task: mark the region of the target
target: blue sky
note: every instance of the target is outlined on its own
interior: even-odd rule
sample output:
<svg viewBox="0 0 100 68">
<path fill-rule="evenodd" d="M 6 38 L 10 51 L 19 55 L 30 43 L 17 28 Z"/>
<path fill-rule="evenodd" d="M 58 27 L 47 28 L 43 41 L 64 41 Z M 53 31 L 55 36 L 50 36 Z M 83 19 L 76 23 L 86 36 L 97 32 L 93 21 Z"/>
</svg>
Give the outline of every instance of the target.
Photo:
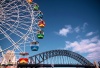
<svg viewBox="0 0 100 68">
<path fill-rule="evenodd" d="M 98 0 L 34 0 L 34 2 L 38 3 L 42 12 L 44 13 L 44 19 L 46 23 L 45 31 L 45 35 L 44 39 L 40 43 L 40 50 L 38 51 L 43 51 L 55 49 L 66 49 L 77 52 L 78 53 L 84 56 L 90 60 L 98 60 L 100 58 L 99 54 L 100 46 L 100 26 L 99 28 L 100 22 L 100 1 Z"/>
<path fill-rule="evenodd" d="M 100 26 L 99 28 L 100 22 L 100 3 L 99 5 L 100 1 L 98 0 L 34 0 L 34 2 L 38 3 L 40 7 L 40 9 L 44 14 L 44 19 L 46 23 L 45 32 L 45 36 L 43 40 L 41 41 L 40 42 L 40 47 L 39 52 L 48 50 L 57 49 L 66 49 L 77 52 L 78 53 L 82 55 L 90 60 L 100 60 L 99 58 L 100 58 L 99 52 L 100 46 Z M 95 57 L 96 56 L 98 57 Z"/>
<path fill-rule="evenodd" d="M 100 50 L 99 52 L 100 46 L 100 14 L 100 1 L 98 0 L 35 0 L 33 1 L 39 4 L 40 9 L 43 13 L 44 14 L 43 19 L 45 21 L 46 25 L 45 29 L 44 27 L 45 35 L 43 40 L 37 40 L 40 42 L 39 51 L 35 52 L 32 52 L 29 46 L 29 49 L 28 49 L 31 54 L 32 55 L 40 53 L 45 51 L 57 49 L 64 49 L 73 51 L 78 53 L 92 61 L 96 60 L 100 60 Z"/>
</svg>

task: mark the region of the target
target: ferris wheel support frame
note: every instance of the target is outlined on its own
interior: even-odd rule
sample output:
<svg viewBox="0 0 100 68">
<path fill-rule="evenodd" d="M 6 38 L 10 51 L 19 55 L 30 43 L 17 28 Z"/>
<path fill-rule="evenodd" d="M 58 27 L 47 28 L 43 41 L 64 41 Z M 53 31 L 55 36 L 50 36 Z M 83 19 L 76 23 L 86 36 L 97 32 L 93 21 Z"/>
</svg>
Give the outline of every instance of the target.
<svg viewBox="0 0 100 68">
<path fill-rule="evenodd" d="M 3 57 L 4 57 L 4 54 L 2 49 L 0 45 L 0 51 Z"/>
<path fill-rule="evenodd" d="M 0 27 L 0 30 L 4 35 L 13 45 L 13 46 L 17 47 L 15 48 L 17 49 L 21 52 L 24 52 L 16 46 L 16 44 L 5 31 Z"/>
<path fill-rule="evenodd" d="M 15 6 L 17 8 L 18 12 L 17 11 L 18 16 L 16 20 L 18 20 L 19 21 L 14 21 L 13 19 L 10 20 L 16 23 L 14 24 L 3 22 L 2 21 L 2 25 L 1 23 L 0 26 L 3 26 L 1 27 L 0 28 L 0 32 L 6 37 L 3 37 L 9 39 L 7 40 L 11 42 L 10 43 L 13 45 L 1 51 L 0 52 L 4 52 L 6 50 L 11 49 L 9 48 L 14 47 L 13 50 L 14 52 L 17 48 L 20 52 L 25 52 L 25 49 L 26 45 L 24 44 L 29 43 L 31 42 L 29 41 L 30 39 L 33 43 L 33 41 L 37 41 L 35 39 L 35 34 L 37 34 L 37 32 L 33 30 L 35 29 L 36 30 L 41 30 L 41 27 L 40 29 L 39 26 L 37 26 L 37 25 L 37 21 L 42 19 L 38 19 L 36 18 L 35 20 L 35 16 L 37 16 L 39 11 L 41 10 L 37 11 L 34 11 L 32 7 L 35 5 L 31 5 L 35 3 L 34 2 L 31 4 L 27 3 L 29 7 L 26 6 L 24 2 L 24 1 L 17 0 L 21 2 L 21 3 L 20 7 L 22 5 L 26 7 L 29 11 L 29 14 L 31 18 L 28 20 L 31 20 L 30 25 L 28 25 L 25 23 L 20 23 L 22 24 L 20 25 L 24 25 L 28 27 L 29 28 L 24 28 L 18 25 L 20 24 L 19 20 L 20 21 L 22 22 L 24 19 L 24 17 L 21 21 L 19 15 L 20 16 L 22 15 L 18 14 L 20 13 L 20 9 L 18 7 L 16 3 Z M 20 39 L 16 42 L 15 43 L 14 39 L 12 39 L 11 34 L 14 34 L 21 38 L 22 39 Z M 16 28 L 20 28 L 26 30 L 28 31 L 25 33 L 25 34 Z M 22 45 L 23 43 L 23 46 L 24 50 L 22 50 L 20 45 Z M 8 34 L 7 34 L 7 31 L 10 31 L 12 33 Z M 15 1 L 11 2 L 9 3 L 12 3 L 17 2 Z M 17 26 L 13 26 L 17 23 L 18 23 Z M 15 8 L 13 7 L 8 9 L 12 10 L 12 8 Z M 3 29 L 3 28 L 7 29 L 6 31 L 4 30 Z M 7 7 L 10 5 L 8 4 L 6 7 Z M 36 26 L 38 27 L 38 28 L 34 27 Z M 10 14 L 11 13 L 7 14 L 10 15 Z M 24 16 L 22 14 L 23 18 Z M 11 17 L 7 18 L 10 19 L 10 18 Z M 26 18 L 28 17 L 27 15 Z"/>
</svg>

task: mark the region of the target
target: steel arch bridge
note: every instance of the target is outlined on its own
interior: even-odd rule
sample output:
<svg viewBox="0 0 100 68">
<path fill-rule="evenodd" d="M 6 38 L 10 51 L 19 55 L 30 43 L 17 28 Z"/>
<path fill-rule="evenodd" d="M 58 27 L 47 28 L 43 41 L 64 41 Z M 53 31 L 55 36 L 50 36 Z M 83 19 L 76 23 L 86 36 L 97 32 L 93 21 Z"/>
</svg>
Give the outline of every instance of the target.
<svg viewBox="0 0 100 68">
<path fill-rule="evenodd" d="M 49 51 L 43 52 L 33 56 L 29 57 L 30 61 L 29 60 L 29 64 L 24 64 L 26 65 L 22 64 L 18 64 L 18 67 L 52 67 L 50 66 L 59 67 L 79 67 L 94 68 L 95 67 L 92 63 L 82 56 L 74 52 L 67 50 L 53 50 Z M 52 60 L 54 61 L 51 61 Z"/>
</svg>

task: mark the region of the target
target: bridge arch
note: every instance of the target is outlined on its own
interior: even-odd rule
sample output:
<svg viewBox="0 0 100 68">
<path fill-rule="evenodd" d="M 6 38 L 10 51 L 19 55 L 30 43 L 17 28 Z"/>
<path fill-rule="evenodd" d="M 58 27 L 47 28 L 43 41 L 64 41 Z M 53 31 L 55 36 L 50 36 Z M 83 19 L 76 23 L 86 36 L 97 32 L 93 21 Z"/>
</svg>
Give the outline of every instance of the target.
<svg viewBox="0 0 100 68">
<path fill-rule="evenodd" d="M 67 50 L 52 50 L 44 52 L 43 52 L 33 56 L 29 57 L 30 60 L 36 64 L 39 64 L 44 61 L 52 57 L 59 56 L 66 56 L 74 59 L 83 65 L 94 65 L 92 63 L 82 56 L 77 53 Z M 40 60 L 41 57 L 42 60 Z M 37 61 L 37 62 L 36 63 L 36 61 Z"/>
</svg>

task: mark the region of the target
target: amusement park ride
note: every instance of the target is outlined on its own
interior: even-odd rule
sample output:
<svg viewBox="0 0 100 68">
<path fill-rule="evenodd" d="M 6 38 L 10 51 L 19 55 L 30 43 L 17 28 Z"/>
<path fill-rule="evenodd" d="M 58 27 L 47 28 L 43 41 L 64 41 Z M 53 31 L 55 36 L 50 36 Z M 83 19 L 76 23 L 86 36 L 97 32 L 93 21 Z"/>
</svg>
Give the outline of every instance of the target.
<svg viewBox="0 0 100 68">
<path fill-rule="evenodd" d="M 0 35 L 4 36 L 1 39 L 0 37 L 0 41 L 4 41 L 2 40 L 7 39 L 11 44 L 8 48 L 2 49 L 0 47 L 0 53 L 1 53 L 3 58 L 5 58 L 5 56 L 4 52 L 8 50 L 11 48 L 12 48 L 11 50 L 15 52 L 16 54 L 16 50 L 19 51 L 19 55 L 23 56 L 19 58 L 16 62 L 22 64 L 22 63 L 27 64 L 29 62 L 28 57 L 25 57 L 29 55 L 29 53 L 25 51 L 25 48 L 28 43 L 30 44 L 30 47 L 31 51 L 38 51 L 39 47 L 39 42 L 35 39 L 43 39 L 44 37 L 44 33 L 43 28 L 45 27 L 45 23 L 43 19 L 42 20 L 43 16 L 43 13 L 39 10 L 39 6 L 38 4 L 33 2 L 33 0 L 1 0 L 0 5 Z M 7 62 L 6 63 L 6 59 L 5 62 L 1 62 L 1 65 L 3 65 L 7 63 L 9 62 L 13 62 L 10 60 Z M 15 37 L 12 37 L 13 36 Z M 15 41 L 16 40 L 18 41 Z"/>
</svg>

